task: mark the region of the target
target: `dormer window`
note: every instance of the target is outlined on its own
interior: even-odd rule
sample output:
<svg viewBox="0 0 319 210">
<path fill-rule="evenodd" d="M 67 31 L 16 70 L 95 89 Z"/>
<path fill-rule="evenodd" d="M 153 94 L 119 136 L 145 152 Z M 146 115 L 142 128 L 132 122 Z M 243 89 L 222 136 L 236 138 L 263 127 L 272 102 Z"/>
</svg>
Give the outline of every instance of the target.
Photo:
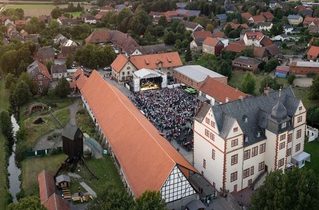
<svg viewBox="0 0 319 210">
<path fill-rule="evenodd" d="M 259 131 L 257 133 L 257 137 L 258 139 L 261 135 Z"/>
<path fill-rule="evenodd" d="M 249 122 L 248 121 L 248 117 L 245 115 L 244 114 L 243 118 L 242 118 L 245 123 Z"/>
<path fill-rule="evenodd" d="M 248 136 L 245 136 L 244 142 L 245 141 L 247 144 L 248 140 Z"/>
<path fill-rule="evenodd" d="M 281 125 L 282 130 L 283 129 L 287 127 L 287 122 L 283 122 Z"/>
</svg>

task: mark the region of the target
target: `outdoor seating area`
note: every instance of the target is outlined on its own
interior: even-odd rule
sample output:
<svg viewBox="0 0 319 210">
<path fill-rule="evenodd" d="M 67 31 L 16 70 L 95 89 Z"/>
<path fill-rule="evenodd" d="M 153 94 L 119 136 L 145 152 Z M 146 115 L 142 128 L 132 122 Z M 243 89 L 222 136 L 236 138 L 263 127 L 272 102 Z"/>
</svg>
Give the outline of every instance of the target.
<svg viewBox="0 0 319 210">
<path fill-rule="evenodd" d="M 143 113 L 169 141 L 176 140 L 180 144 L 190 151 L 192 148 L 192 130 L 193 118 L 196 112 L 198 106 L 198 102 L 195 96 L 186 93 L 183 89 L 179 88 L 174 88 L 172 89 L 167 88 L 159 90 L 152 90 L 136 93 L 135 94 L 133 99 L 132 99 L 135 104 Z"/>
</svg>

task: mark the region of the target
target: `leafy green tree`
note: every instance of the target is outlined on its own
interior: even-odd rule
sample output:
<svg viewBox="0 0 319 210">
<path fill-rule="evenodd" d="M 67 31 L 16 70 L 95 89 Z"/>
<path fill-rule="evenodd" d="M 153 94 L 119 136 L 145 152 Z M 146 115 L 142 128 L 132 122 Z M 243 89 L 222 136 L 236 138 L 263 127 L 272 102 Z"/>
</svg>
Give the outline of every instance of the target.
<svg viewBox="0 0 319 210">
<path fill-rule="evenodd" d="M 289 84 L 292 85 L 296 77 L 294 74 L 290 74 L 288 77 L 288 79 L 287 79 Z"/>
<path fill-rule="evenodd" d="M 66 95 L 69 95 L 71 91 L 70 85 L 68 81 L 64 78 L 63 78 L 59 80 L 57 86 L 55 87 L 55 91 L 54 91 L 57 96 L 61 98 L 64 98 L 68 96 Z"/>
<path fill-rule="evenodd" d="M 37 87 L 36 83 L 32 81 L 32 79 L 28 73 L 26 72 L 22 72 L 20 76 L 19 77 L 18 81 L 24 81 L 29 87 L 32 94 L 35 95 L 37 92 Z"/>
<path fill-rule="evenodd" d="M 312 126 L 319 126 L 319 107 L 312 107 L 308 109 L 307 114 L 307 124 L 310 124 Z"/>
<path fill-rule="evenodd" d="M 174 44 L 176 40 L 175 35 L 172 31 L 168 31 L 170 32 L 166 32 L 164 36 L 164 43 L 168 45 L 172 45 Z"/>
<path fill-rule="evenodd" d="M 241 90 L 244 92 L 248 94 L 254 94 L 255 91 L 256 81 L 254 77 L 251 73 L 246 73 L 241 83 Z"/>
<path fill-rule="evenodd" d="M 36 17 L 32 17 L 30 21 L 29 20 L 25 26 L 25 30 L 30 34 L 34 34 L 38 33 L 44 29 L 45 27 L 44 23 L 39 21 L 40 20 Z"/>
<path fill-rule="evenodd" d="M 275 23 L 271 29 L 270 28 L 270 33 L 274 36 L 282 34 L 284 30 L 283 27 L 282 23 L 276 23 L 276 25 Z"/>
<path fill-rule="evenodd" d="M 158 21 L 158 25 L 165 27 L 166 27 L 168 23 L 166 17 L 165 16 L 161 16 Z"/>
<path fill-rule="evenodd" d="M 319 76 L 316 76 L 313 81 L 312 86 L 311 85 L 309 93 L 310 99 L 315 99 L 313 100 L 319 99 Z"/>
<path fill-rule="evenodd" d="M 188 45 L 188 47 L 185 54 L 185 61 L 187 62 L 192 61 L 192 53 L 190 48 Z"/>
<path fill-rule="evenodd" d="M 229 61 L 225 60 L 218 60 L 219 65 L 218 66 L 218 72 L 223 75 L 227 77 L 229 78 L 227 79 L 230 79 L 232 75 L 232 70 L 231 63 Z"/>
<path fill-rule="evenodd" d="M 159 192 L 157 192 L 145 191 L 136 201 L 136 205 L 135 209 L 138 210 L 167 210 L 166 205 Z"/>
<path fill-rule="evenodd" d="M 8 149 L 12 147 L 10 146 L 14 143 L 13 142 L 12 125 L 10 116 L 8 112 L 6 111 L 2 111 L 0 114 L 0 129 L 2 133 L 6 138 L 8 141 L 7 140 Z"/>
<path fill-rule="evenodd" d="M 271 88 L 275 90 L 277 90 L 281 87 L 280 86 L 277 82 L 276 78 L 272 78 L 269 76 L 265 77 L 261 82 L 259 92 L 262 93 L 263 93 L 265 88 L 267 87 Z"/>
<path fill-rule="evenodd" d="M 62 14 L 62 12 L 60 8 L 59 7 L 55 7 L 51 12 L 51 17 L 55 19 L 59 18 Z"/>
<path fill-rule="evenodd" d="M 66 59 L 66 62 L 65 63 L 67 68 L 71 68 L 73 63 L 74 59 L 73 55 L 68 55 Z"/>
<path fill-rule="evenodd" d="M 266 178 L 264 183 L 253 195 L 252 199 L 252 203 L 251 210 L 264 210 L 273 209 L 284 210 L 289 209 L 294 210 L 313 209 L 317 209 L 319 204 L 319 190 L 318 177 L 312 170 L 306 169 L 293 168 L 294 169 L 286 171 L 284 173 L 280 170 L 275 171 L 270 173 Z"/>
<path fill-rule="evenodd" d="M 20 82 L 19 80 L 15 88 L 11 94 L 10 97 L 11 105 L 14 107 L 20 107 L 25 104 L 30 100 L 32 94 L 31 93 L 30 88 L 27 83 L 22 80 Z"/>
<path fill-rule="evenodd" d="M 17 82 L 15 75 L 11 73 L 8 73 L 5 79 L 5 88 L 7 89 L 11 89 L 11 86 L 12 88 L 14 84 L 15 86 L 16 80 Z"/>
<path fill-rule="evenodd" d="M 263 69 L 264 71 L 269 72 L 273 71 L 279 64 L 279 63 L 278 59 L 274 58 L 272 58 L 264 65 Z"/>
<path fill-rule="evenodd" d="M 36 196 L 30 196 L 23 198 L 18 201 L 17 203 L 13 203 L 8 206 L 8 210 L 46 210 L 46 209 L 41 203 L 38 197 Z"/>
<path fill-rule="evenodd" d="M 100 209 L 107 210 L 123 210 L 134 209 L 135 204 L 133 199 L 127 192 L 118 190 L 113 186 L 108 186 L 104 189 L 106 189 L 102 194 L 102 195 L 95 199 L 89 207 L 90 210 L 102 210 Z"/>
</svg>

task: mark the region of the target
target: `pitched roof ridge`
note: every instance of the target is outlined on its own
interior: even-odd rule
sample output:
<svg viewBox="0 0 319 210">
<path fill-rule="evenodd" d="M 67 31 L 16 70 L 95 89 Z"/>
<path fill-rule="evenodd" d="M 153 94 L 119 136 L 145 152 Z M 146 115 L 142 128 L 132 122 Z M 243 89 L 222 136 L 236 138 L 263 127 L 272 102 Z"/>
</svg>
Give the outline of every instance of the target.
<svg viewBox="0 0 319 210">
<path fill-rule="evenodd" d="M 153 135 L 153 134 L 148 131 L 148 130 L 138 118 L 127 106 L 127 104 L 123 102 L 122 98 L 118 95 L 119 91 L 118 93 L 119 90 L 115 89 L 116 88 L 112 85 L 106 82 L 105 82 L 110 88 L 111 90 L 119 100 L 120 102 L 125 108 L 133 117 L 139 124 L 152 138 L 161 149 L 170 159 L 170 160 L 176 164 L 176 161 L 169 155 L 158 141 Z M 148 120 L 146 121 L 149 123 L 151 123 Z M 143 118 L 145 117 L 143 116 L 142 116 Z M 140 114 L 139 112 L 138 114 Z M 159 133 L 158 134 L 159 136 Z"/>
</svg>

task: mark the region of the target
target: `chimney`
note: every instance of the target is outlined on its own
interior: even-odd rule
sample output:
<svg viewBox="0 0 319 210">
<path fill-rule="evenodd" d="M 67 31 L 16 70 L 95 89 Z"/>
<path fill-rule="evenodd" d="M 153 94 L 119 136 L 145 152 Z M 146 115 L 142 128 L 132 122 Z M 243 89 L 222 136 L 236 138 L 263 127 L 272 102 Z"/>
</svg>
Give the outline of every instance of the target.
<svg viewBox="0 0 319 210">
<path fill-rule="evenodd" d="M 241 96 L 239 98 L 242 102 L 244 98 L 245 97 Z"/>
</svg>

